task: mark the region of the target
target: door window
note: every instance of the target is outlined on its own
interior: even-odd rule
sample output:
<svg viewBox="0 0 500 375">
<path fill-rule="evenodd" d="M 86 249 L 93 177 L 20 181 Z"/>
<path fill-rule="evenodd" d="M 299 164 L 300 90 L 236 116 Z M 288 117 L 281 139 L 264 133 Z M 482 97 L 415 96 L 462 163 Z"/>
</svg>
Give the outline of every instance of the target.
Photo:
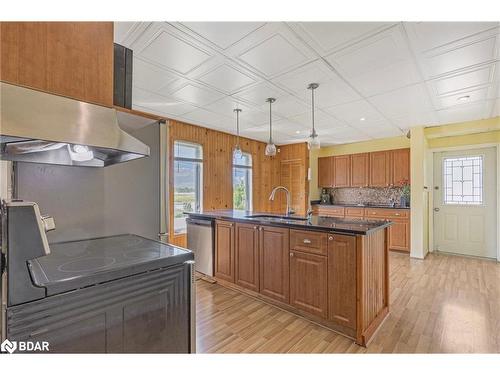
<svg viewBox="0 0 500 375">
<path fill-rule="evenodd" d="M 468 156 L 464 157 L 452 157 L 443 159 L 443 168 L 444 204 L 477 205 L 483 204 L 483 156 Z"/>
</svg>

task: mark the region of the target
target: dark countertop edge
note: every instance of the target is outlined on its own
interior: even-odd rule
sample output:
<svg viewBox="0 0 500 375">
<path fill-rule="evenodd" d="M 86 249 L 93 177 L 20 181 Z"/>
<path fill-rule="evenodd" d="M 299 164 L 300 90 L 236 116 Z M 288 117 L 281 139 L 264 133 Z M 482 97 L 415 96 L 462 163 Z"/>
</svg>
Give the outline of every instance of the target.
<svg viewBox="0 0 500 375">
<path fill-rule="evenodd" d="M 310 224 L 309 226 L 292 223 L 263 222 L 258 220 L 247 218 L 236 218 L 220 214 L 198 213 L 192 213 L 185 213 L 191 216 L 201 217 L 216 220 L 223 220 L 244 223 L 257 223 L 262 225 L 280 227 L 286 227 L 295 229 L 310 230 L 351 235 L 366 235 L 379 230 L 389 227 L 393 223 L 390 221 L 378 221 L 382 224 L 374 228 L 365 231 L 361 230 L 336 228 L 329 228 Z"/>
<path fill-rule="evenodd" d="M 407 207 L 397 206 L 394 207 L 381 205 L 367 205 L 347 204 L 337 203 L 336 205 L 335 203 L 329 204 L 322 204 L 318 201 L 311 201 L 311 205 L 323 206 L 328 207 L 345 207 L 362 208 L 366 208 L 371 209 L 369 208 L 388 209 L 405 209 L 410 211 L 411 207 Z"/>
</svg>

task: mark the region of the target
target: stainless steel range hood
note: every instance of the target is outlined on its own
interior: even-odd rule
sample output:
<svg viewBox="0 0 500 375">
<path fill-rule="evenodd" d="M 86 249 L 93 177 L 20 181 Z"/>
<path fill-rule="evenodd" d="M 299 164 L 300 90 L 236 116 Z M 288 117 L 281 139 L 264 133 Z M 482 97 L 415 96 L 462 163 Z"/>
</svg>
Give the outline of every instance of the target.
<svg viewBox="0 0 500 375">
<path fill-rule="evenodd" d="M 5 160 L 66 165 L 81 166 L 102 167 L 150 155 L 149 147 L 121 129 L 118 123 L 115 109 L 87 103 L 18 86 L 0 82 L 0 159 Z"/>
</svg>

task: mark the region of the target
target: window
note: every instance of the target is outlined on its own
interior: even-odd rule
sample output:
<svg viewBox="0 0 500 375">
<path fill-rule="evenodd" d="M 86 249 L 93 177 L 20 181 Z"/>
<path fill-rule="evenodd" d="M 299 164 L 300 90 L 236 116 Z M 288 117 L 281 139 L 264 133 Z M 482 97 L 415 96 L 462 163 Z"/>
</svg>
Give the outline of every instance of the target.
<svg viewBox="0 0 500 375">
<path fill-rule="evenodd" d="M 252 159 L 250 154 L 243 152 L 240 158 L 233 154 L 233 208 L 237 210 L 245 210 L 252 211 Z"/>
<path fill-rule="evenodd" d="M 478 205 L 483 203 L 483 156 L 472 156 L 468 157 L 443 158 L 444 184 L 444 204 L 474 205 Z"/>
<path fill-rule="evenodd" d="M 174 141 L 174 197 L 173 202 L 174 234 L 186 233 L 186 215 L 182 212 L 191 212 L 200 210 L 202 207 L 202 186 L 203 179 L 202 170 L 203 158 L 201 145 L 180 141 Z"/>
</svg>

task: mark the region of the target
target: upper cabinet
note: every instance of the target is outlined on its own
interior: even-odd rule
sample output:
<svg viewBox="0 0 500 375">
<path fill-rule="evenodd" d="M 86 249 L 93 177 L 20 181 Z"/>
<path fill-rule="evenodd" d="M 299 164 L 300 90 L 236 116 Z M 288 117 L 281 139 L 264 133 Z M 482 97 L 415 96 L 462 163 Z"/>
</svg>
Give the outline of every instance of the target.
<svg viewBox="0 0 500 375">
<path fill-rule="evenodd" d="M 318 187 L 382 187 L 399 186 L 405 181 L 410 181 L 410 149 L 400 149 L 347 155 L 324 157 L 318 158 Z"/>
<path fill-rule="evenodd" d="M 10 83 L 40 90 L 50 93 L 109 107 L 113 106 L 113 22 L 0 22 L 0 49 L 1 53 L 0 66 L 0 80 Z"/>
<path fill-rule="evenodd" d="M 350 167 L 351 159 L 350 155 L 344 155 L 340 156 L 333 156 L 333 187 L 349 187 L 351 183 L 350 172 L 351 172 Z"/>
<path fill-rule="evenodd" d="M 399 149 L 391 151 L 391 182 L 394 186 L 398 186 L 402 185 L 404 181 L 410 182 L 410 149 Z"/>
<path fill-rule="evenodd" d="M 369 153 L 361 153 L 359 154 L 355 154 L 351 155 L 351 187 L 365 187 L 369 186 Z"/>
<path fill-rule="evenodd" d="M 386 187 L 390 185 L 390 151 L 379 151 L 370 153 L 370 168 L 369 185 L 373 187 Z"/>
<path fill-rule="evenodd" d="M 333 157 L 318 157 L 318 187 L 332 187 L 333 185 Z"/>
</svg>

